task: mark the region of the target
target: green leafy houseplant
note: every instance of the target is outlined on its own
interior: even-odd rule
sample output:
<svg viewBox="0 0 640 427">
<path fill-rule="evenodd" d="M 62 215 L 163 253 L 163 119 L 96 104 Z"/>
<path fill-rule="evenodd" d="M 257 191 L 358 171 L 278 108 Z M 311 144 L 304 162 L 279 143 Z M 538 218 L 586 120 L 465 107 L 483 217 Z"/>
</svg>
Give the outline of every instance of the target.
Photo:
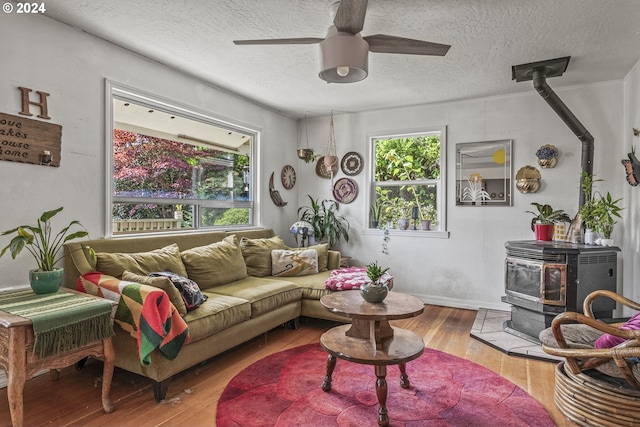
<svg viewBox="0 0 640 427">
<path fill-rule="evenodd" d="M 594 178 L 586 173 L 583 173 L 582 180 L 582 187 L 585 198 L 585 203 L 580 207 L 579 214 L 586 228 L 603 234 L 605 239 L 610 239 L 613 228 L 616 223 L 615 218 L 621 218 L 620 212 L 622 209 L 619 205 L 621 198 L 614 200 L 608 191 L 605 196 L 598 192 L 593 192 L 593 184 L 602 180 Z"/>
<path fill-rule="evenodd" d="M 338 203 L 333 200 L 315 200 L 309 194 L 310 206 L 303 206 L 298 209 L 298 213 L 300 220 L 306 221 L 312 224 L 314 231 L 314 236 L 317 241 L 328 241 L 329 247 L 333 247 L 341 238 L 348 242 L 349 238 L 348 232 L 350 227 L 349 223 L 344 217 L 337 214 L 339 207 Z"/>
<path fill-rule="evenodd" d="M 381 214 L 385 204 L 381 199 L 376 199 L 374 203 L 371 204 L 370 209 L 371 219 L 373 228 L 374 227 L 378 227 L 379 223 L 380 225 L 380 220 Z"/>
<path fill-rule="evenodd" d="M 367 276 L 371 281 L 371 285 L 376 286 L 380 286 L 379 280 L 390 268 L 382 268 L 376 261 L 366 265 L 367 272 Z"/>
<path fill-rule="evenodd" d="M 32 254 L 36 261 L 40 271 L 53 271 L 58 261 L 63 257 L 59 254 L 63 244 L 70 240 L 87 236 L 89 234 L 79 222 L 75 220 L 56 234 L 52 230 L 50 219 L 63 210 L 63 207 L 53 210 L 44 212 L 37 220 L 37 225 L 33 226 L 29 225 L 23 225 L 3 232 L 2 235 L 15 235 L 7 246 L 0 253 L 0 258 L 9 250 L 13 259 L 17 257 L 25 247 Z M 70 229 L 74 226 L 82 227 L 82 230 L 70 232 Z"/>
<path fill-rule="evenodd" d="M 536 223 L 543 224 L 552 224 L 558 221 L 570 222 L 571 218 L 562 210 L 555 210 L 549 205 L 534 202 L 530 204 L 537 208 L 537 212 L 531 211 L 525 211 L 533 215 L 531 222 L 531 229 L 534 230 L 534 226 Z"/>
</svg>

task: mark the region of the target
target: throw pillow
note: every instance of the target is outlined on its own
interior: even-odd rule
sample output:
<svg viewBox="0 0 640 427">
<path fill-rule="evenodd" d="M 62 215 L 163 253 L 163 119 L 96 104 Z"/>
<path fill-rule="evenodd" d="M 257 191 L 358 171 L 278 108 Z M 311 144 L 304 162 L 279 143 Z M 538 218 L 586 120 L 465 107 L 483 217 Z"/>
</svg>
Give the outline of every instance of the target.
<svg viewBox="0 0 640 427">
<path fill-rule="evenodd" d="M 178 245 L 174 243 L 163 248 L 147 252 L 133 253 L 97 253 L 97 265 L 96 270 L 100 271 L 108 275 L 120 278 L 125 270 L 136 274 L 147 275 L 151 272 L 158 271 L 170 271 L 183 276 L 187 276 L 187 272 L 181 259 Z"/>
<path fill-rule="evenodd" d="M 282 239 L 278 235 L 270 238 L 264 238 L 250 239 L 243 236 L 240 241 L 240 246 L 247 268 L 247 272 L 250 276 L 259 277 L 272 276 L 272 266 L 271 251 L 275 249 L 287 249 L 287 247 Z"/>
<path fill-rule="evenodd" d="M 122 280 L 129 281 L 136 283 L 152 286 L 164 290 L 167 294 L 171 302 L 177 310 L 180 315 L 184 317 L 187 313 L 187 309 L 184 301 L 178 289 L 177 288 L 168 277 L 158 277 L 146 276 L 124 271 L 122 275 Z"/>
<path fill-rule="evenodd" d="M 623 343 L 626 339 L 609 334 L 604 334 L 595 341 L 594 346 L 596 348 L 602 349 L 603 348 L 611 348 L 619 344 Z M 620 329 L 631 330 L 640 330 L 640 312 L 638 312 L 625 323 L 624 325 L 620 326 Z"/>
<path fill-rule="evenodd" d="M 187 278 L 170 272 L 165 271 L 163 272 L 158 272 L 150 273 L 150 276 L 154 278 L 168 278 L 171 282 L 178 290 L 184 302 L 187 311 L 191 311 L 197 308 L 209 298 L 202 293 L 197 283 Z"/>
<path fill-rule="evenodd" d="M 271 251 L 272 263 L 272 275 L 280 277 L 293 276 L 300 276 L 318 274 L 318 254 L 315 249 L 297 250 L 296 251 L 275 249 Z"/>
<path fill-rule="evenodd" d="M 230 235 L 221 241 L 207 245 L 186 250 L 181 253 L 182 259 L 188 274 L 185 274 L 188 278 L 198 283 L 202 290 L 213 286 L 225 284 L 241 279 L 247 276 L 247 268 L 240 248 L 237 244 L 235 235 Z"/>
<path fill-rule="evenodd" d="M 318 267 L 320 272 L 328 270 L 328 254 L 329 246 L 327 242 L 323 244 L 319 244 L 307 247 L 306 249 L 315 249 L 318 253 Z M 293 250 L 303 249 L 305 248 L 287 248 Z"/>
</svg>

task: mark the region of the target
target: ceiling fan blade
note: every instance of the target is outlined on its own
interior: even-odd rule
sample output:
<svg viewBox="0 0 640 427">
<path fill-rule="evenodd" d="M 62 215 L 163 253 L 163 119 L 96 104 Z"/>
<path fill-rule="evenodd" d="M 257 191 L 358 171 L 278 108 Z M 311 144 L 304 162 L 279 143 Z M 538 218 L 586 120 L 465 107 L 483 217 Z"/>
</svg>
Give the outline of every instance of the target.
<svg viewBox="0 0 640 427">
<path fill-rule="evenodd" d="M 362 38 L 369 43 L 369 50 L 373 52 L 407 54 L 445 56 L 451 46 L 447 45 L 412 39 L 386 35 L 381 34 L 368 36 Z"/>
<path fill-rule="evenodd" d="M 243 40 L 233 40 L 234 44 L 239 45 L 269 45 L 292 44 L 313 44 L 322 42 L 324 40 L 321 38 L 315 38 L 310 37 L 306 38 L 296 38 L 274 39 Z"/>
<path fill-rule="evenodd" d="M 364 23 L 368 0 L 340 0 L 340 3 L 334 19 L 334 24 L 338 31 L 352 34 L 356 34 L 362 31 Z"/>
</svg>

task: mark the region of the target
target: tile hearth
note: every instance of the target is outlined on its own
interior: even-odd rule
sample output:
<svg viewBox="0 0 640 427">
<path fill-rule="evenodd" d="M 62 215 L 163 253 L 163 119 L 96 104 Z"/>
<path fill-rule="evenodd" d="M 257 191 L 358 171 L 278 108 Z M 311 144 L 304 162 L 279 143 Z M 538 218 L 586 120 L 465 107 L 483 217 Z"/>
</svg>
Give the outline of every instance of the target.
<svg viewBox="0 0 640 427">
<path fill-rule="evenodd" d="M 471 330 L 471 336 L 476 339 L 509 355 L 532 358 L 545 361 L 554 362 L 562 361 L 564 359 L 545 353 L 542 349 L 541 345 L 504 331 L 505 323 L 511 320 L 511 313 L 507 311 L 503 311 L 486 309 L 478 309 L 475 321 Z"/>
</svg>

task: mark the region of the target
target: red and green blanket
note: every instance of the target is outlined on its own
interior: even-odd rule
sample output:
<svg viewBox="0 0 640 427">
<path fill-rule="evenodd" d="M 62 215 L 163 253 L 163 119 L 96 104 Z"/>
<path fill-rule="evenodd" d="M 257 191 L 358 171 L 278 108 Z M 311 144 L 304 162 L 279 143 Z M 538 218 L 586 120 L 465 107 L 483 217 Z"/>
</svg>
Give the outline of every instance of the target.
<svg viewBox="0 0 640 427">
<path fill-rule="evenodd" d="M 170 301 L 168 295 L 160 289 L 154 287 L 121 280 L 98 272 L 92 272 L 82 275 L 77 282 L 77 289 L 88 294 L 95 295 L 118 302 L 114 320 L 137 341 L 140 361 L 142 365 L 147 366 L 151 363 L 151 353 L 156 349 L 169 360 L 175 359 L 184 345 L 188 342 L 190 336 L 188 326 Z"/>
</svg>

